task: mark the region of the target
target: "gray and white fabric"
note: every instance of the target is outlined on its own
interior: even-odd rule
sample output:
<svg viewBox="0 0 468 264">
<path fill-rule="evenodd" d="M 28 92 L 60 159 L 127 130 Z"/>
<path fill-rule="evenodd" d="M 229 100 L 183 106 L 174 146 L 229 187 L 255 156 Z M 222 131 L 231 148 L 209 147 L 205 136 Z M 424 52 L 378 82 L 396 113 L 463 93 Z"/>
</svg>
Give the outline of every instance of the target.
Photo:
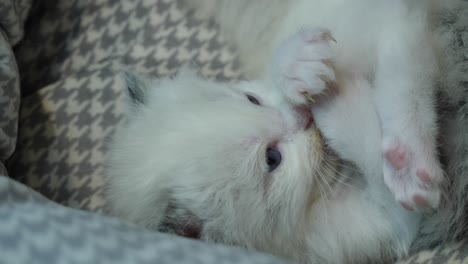
<svg viewBox="0 0 468 264">
<path fill-rule="evenodd" d="M 20 91 L 18 74 L 18 70 L 13 51 L 13 45 L 17 44 L 24 34 L 24 25 L 31 2 L 31 0 L 0 0 L 0 174 L 7 174 L 4 163 L 14 151 L 17 139 L 18 115 L 20 100 Z"/>
<path fill-rule="evenodd" d="M 181 264 L 185 263 L 222 264 L 252 263 L 259 264 L 285 264 L 288 263 L 275 257 L 219 245 L 212 245 L 197 241 L 148 231 L 112 218 L 104 217 L 98 214 L 71 209 L 55 204 L 28 188 L 5 177 L 0 176 L 0 264 L 30 264 L 35 263 L 48 264 L 79 263 L 88 264 L 92 263 L 133 264 Z"/>
<path fill-rule="evenodd" d="M 238 79 L 239 73 L 233 50 L 226 45 L 213 23 L 198 21 L 188 14 L 178 1 L 168 0 L 138 0 L 134 1 L 112 0 L 41 0 L 35 2 L 24 38 L 16 53 L 21 74 L 23 98 L 20 119 L 20 129 L 18 150 L 10 161 L 10 174 L 16 179 L 37 190 L 50 199 L 68 206 L 100 212 L 105 205 L 102 194 L 103 180 L 103 162 L 105 151 L 105 143 L 123 121 L 126 109 L 118 75 L 124 68 L 157 76 L 173 75 L 182 65 L 192 64 L 205 76 L 226 79 Z"/>
<path fill-rule="evenodd" d="M 4 163 L 10 156 L 13 152 L 15 148 L 17 136 L 18 116 L 20 97 L 20 91 L 17 68 L 12 49 L 5 34 L 0 34 L 0 174 L 6 175 L 7 172 L 4 166 Z"/>
</svg>

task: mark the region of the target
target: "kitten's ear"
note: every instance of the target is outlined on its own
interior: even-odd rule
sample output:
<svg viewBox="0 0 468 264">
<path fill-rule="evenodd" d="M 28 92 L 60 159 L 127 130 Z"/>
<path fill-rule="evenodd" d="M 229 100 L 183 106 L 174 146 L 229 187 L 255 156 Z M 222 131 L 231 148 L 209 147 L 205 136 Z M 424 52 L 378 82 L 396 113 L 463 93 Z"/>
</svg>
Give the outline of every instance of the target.
<svg viewBox="0 0 468 264">
<path fill-rule="evenodd" d="M 132 106 L 144 105 L 146 102 L 146 95 L 151 86 L 154 86 L 154 81 L 149 80 L 148 78 L 136 73 L 127 71 L 122 74 L 122 75 L 128 99 Z"/>
</svg>

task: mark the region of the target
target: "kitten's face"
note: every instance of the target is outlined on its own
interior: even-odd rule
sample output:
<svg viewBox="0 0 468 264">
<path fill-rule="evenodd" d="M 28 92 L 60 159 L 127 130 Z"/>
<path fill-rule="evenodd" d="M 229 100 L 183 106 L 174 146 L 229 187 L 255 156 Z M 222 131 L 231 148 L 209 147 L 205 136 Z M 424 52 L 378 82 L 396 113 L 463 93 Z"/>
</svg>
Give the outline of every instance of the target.
<svg viewBox="0 0 468 264">
<path fill-rule="evenodd" d="M 128 126 L 117 135 L 111 155 L 110 173 L 111 179 L 110 195 L 118 213 L 149 226 L 159 225 L 160 221 L 182 233 L 186 232 L 187 225 L 199 232 L 202 239 L 245 245 L 246 241 L 257 245 L 246 245 L 258 248 L 265 239 L 272 240 L 276 235 L 281 236 L 296 232 L 306 218 L 306 211 L 317 194 L 317 182 L 324 154 L 321 145 L 312 139 L 315 128 L 310 119 L 298 114 L 264 83 L 243 83 L 230 87 L 226 85 L 202 80 L 192 74 L 183 74 L 170 81 L 139 83 L 135 81 L 132 86 L 137 87 L 134 97 L 140 100 L 140 104 L 130 117 Z M 164 209 L 166 215 L 161 219 L 155 205 L 162 200 L 161 192 L 169 196 L 169 208 Z M 144 96 L 138 85 L 149 86 Z M 120 204 L 119 199 L 128 200 Z"/>
</svg>

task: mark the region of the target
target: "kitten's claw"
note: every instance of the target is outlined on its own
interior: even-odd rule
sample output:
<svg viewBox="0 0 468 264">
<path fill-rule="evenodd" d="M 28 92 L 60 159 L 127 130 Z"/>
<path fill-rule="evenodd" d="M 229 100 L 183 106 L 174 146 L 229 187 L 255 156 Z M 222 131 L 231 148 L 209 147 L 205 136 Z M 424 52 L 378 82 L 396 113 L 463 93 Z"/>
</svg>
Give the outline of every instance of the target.
<svg viewBox="0 0 468 264">
<path fill-rule="evenodd" d="M 332 41 L 336 43 L 337 43 L 336 39 L 332 36 L 330 32 L 325 32 L 323 36 L 323 39 L 328 41 Z"/>
<path fill-rule="evenodd" d="M 406 144 L 395 138 L 384 141 L 384 180 L 389 189 L 394 193 L 395 197 L 405 209 L 410 211 L 417 210 L 422 210 L 432 208 L 437 208 L 440 202 L 440 198 L 441 194 L 440 187 L 443 177 L 443 173 L 436 155 L 429 150 L 432 149 L 421 142 L 416 144 Z"/>
<path fill-rule="evenodd" d="M 302 93 L 306 99 L 309 104 L 314 104 L 315 102 L 315 100 L 312 95 L 307 92 L 302 92 Z"/>
<path fill-rule="evenodd" d="M 336 41 L 328 30 L 317 28 L 306 28 L 297 33 L 293 36 L 282 43 L 276 53 L 273 60 L 273 78 L 287 98 L 294 104 L 309 104 L 314 102 L 313 96 L 322 92 L 336 81 L 335 71 L 333 67 L 334 55 L 330 42 Z"/>
<path fill-rule="evenodd" d="M 328 42 L 332 41 L 336 43 L 337 43 L 336 39 L 334 38 L 329 30 L 324 28 L 304 28 L 298 33 L 302 39 L 308 42 L 318 42 L 323 41 Z"/>
</svg>

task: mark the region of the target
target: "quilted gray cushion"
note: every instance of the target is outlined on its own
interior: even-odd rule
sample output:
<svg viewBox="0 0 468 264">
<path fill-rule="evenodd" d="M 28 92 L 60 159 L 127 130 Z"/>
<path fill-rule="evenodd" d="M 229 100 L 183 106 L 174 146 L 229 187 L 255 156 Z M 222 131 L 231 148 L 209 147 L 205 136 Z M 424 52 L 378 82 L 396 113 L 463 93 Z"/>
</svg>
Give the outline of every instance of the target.
<svg viewBox="0 0 468 264">
<path fill-rule="evenodd" d="M 230 264 L 240 263 L 277 264 L 286 263 L 285 261 L 266 255 L 218 245 L 212 245 L 197 241 L 148 231 L 112 218 L 104 217 L 100 215 L 68 208 L 55 204 L 23 185 L 16 183 L 5 177 L 0 176 L 0 249 L 1 253 L 0 264 L 28 264 L 32 263 L 45 264 L 79 263 L 88 264 L 92 263 L 133 264 L 157 263 L 162 264 L 179 264 L 188 263 L 219 264 L 223 263 Z"/>
<path fill-rule="evenodd" d="M 10 44 L 4 34 L 0 34 L 0 174 L 6 175 L 6 171 L 2 163 L 11 155 L 15 148 L 17 134 L 18 114 L 20 98 L 19 83 L 19 78 L 15 60 Z"/>
<path fill-rule="evenodd" d="M 19 78 L 15 58 L 11 47 L 20 41 L 24 33 L 23 26 L 32 0 L 0 0 L 0 174 L 7 174 L 4 164 L 5 160 L 11 155 L 15 148 L 17 136 L 18 113 L 20 98 Z"/>
</svg>

